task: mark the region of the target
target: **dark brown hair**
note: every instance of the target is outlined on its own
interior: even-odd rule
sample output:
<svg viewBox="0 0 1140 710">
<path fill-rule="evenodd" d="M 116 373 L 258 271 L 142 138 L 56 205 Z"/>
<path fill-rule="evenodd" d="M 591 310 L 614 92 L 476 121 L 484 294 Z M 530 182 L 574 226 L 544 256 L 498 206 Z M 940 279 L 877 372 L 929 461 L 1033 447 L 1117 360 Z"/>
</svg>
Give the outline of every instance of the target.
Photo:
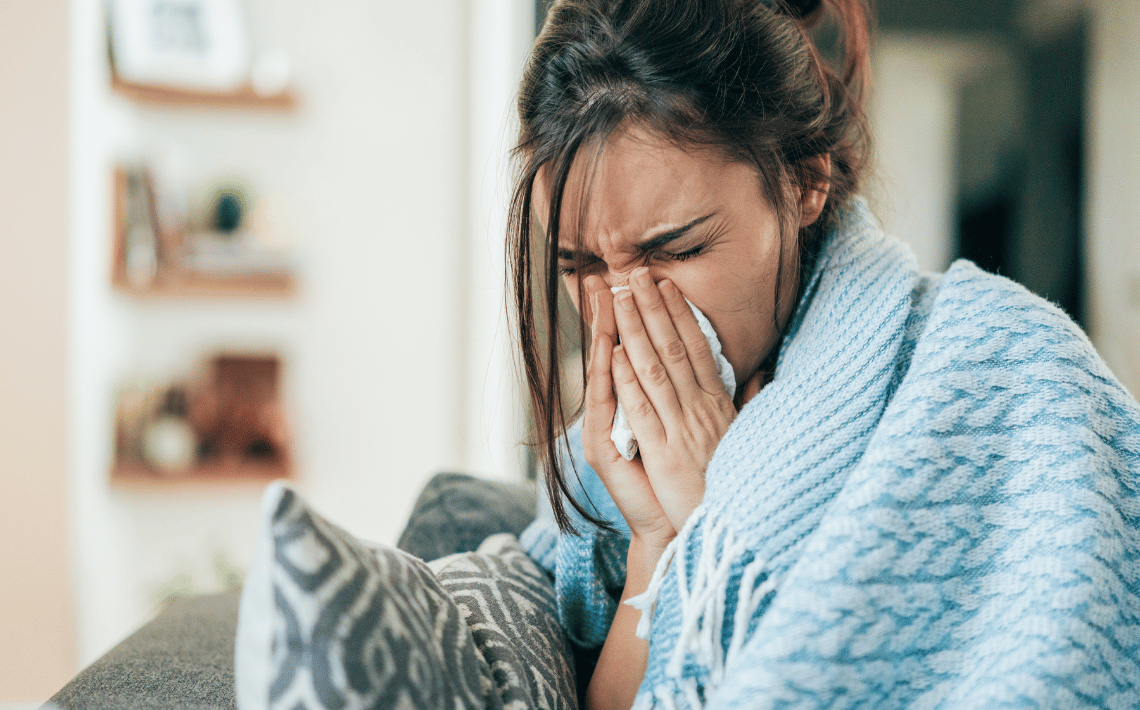
<svg viewBox="0 0 1140 710">
<path fill-rule="evenodd" d="M 521 130 L 516 156 L 521 166 L 510 210 L 507 246 L 515 324 L 536 425 L 535 437 L 555 518 L 563 531 L 574 532 L 565 503 L 595 525 L 610 526 L 589 513 L 572 494 L 560 464 L 559 443 L 582 404 L 564 412 L 560 363 L 558 242 L 563 199 L 571 167 L 582 148 L 596 153 L 609 135 L 622 126 L 639 125 L 683 147 L 711 147 L 730 159 L 752 166 L 785 234 L 798 226 L 798 197 L 826 182 L 830 193 L 820 218 L 798 234 L 800 268 L 856 189 L 869 152 L 869 134 L 861 99 L 869 78 L 867 0 L 564 0 L 553 3 L 524 73 L 518 103 Z M 823 60 L 809 33 L 829 10 L 838 23 L 844 61 L 838 72 Z M 551 196 L 543 243 L 534 242 L 531 195 L 540 170 Z M 813 158 L 831 156 L 831 176 L 820 175 Z M 579 318 L 579 341 L 584 350 L 586 325 Z"/>
</svg>

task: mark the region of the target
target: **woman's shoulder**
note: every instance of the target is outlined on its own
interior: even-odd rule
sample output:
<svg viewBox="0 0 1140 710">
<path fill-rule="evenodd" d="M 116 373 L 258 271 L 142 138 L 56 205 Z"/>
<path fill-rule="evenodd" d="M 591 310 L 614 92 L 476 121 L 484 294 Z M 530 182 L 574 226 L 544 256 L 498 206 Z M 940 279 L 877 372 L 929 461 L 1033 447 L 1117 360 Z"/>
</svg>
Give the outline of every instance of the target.
<svg viewBox="0 0 1140 710">
<path fill-rule="evenodd" d="M 1028 348 L 1041 357 L 1054 360 L 1058 355 L 1077 356 L 1082 360 L 1099 359 L 1086 334 L 1064 310 L 1011 279 L 984 271 L 969 260 L 961 259 L 954 262 L 945 273 L 937 277 L 936 290 L 930 304 L 930 315 L 924 335 L 956 353 L 968 351 L 986 359 L 1006 357 L 1022 360 L 1031 354 Z"/>
<path fill-rule="evenodd" d="M 925 284 L 925 292 L 915 298 L 915 311 L 924 311 L 920 327 L 913 335 L 912 353 L 902 385 L 912 384 L 924 390 L 939 388 L 944 393 L 969 391 L 1010 401 L 1016 393 L 1040 400 L 1095 403 L 1094 410 L 1115 412 L 1124 419 L 1138 420 L 1140 407 L 1110 370 L 1080 326 L 1059 307 L 1012 280 L 983 270 L 966 259 L 954 262 L 944 274 L 920 277 L 919 284 Z"/>
</svg>

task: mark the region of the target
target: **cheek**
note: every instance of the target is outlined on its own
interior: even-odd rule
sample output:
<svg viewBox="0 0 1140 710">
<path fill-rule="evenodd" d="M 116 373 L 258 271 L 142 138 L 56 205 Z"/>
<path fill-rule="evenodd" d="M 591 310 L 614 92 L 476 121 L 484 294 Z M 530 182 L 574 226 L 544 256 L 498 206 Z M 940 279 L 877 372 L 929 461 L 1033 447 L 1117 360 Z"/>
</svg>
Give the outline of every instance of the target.
<svg viewBox="0 0 1140 710">
<path fill-rule="evenodd" d="M 583 304 L 579 302 L 579 295 L 580 281 L 579 277 L 575 275 L 569 276 L 561 276 L 564 286 L 576 312 L 580 314 L 585 323 L 589 324 L 592 320 L 592 315 L 588 303 L 585 304 L 585 313 L 583 310 Z"/>
<path fill-rule="evenodd" d="M 756 319 L 747 317 L 746 312 L 737 312 L 720 324 L 713 323 L 721 342 L 723 353 L 733 367 L 738 385 L 749 378 L 766 353 L 760 326 Z"/>
<path fill-rule="evenodd" d="M 709 318 L 721 342 L 723 353 L 733 367 L 739 384 L 748 379 L 774 346 L 777 340 L 773 314 L 775 291 L 774 269 L 765 268 L 766 262 L 762 261 L 743 268 L 734 265 L 725 267 L 712 274 L 704 274 L 685 285 L 678 284 L 681 289 Z"/>
<path fill-rule="evenodd" d="M 581 311 L 581 306 L 579 302 L 579 288 L 578 279 L 573 276 L 562 276 L 561 278 L 569 296 L 576 310 Z"/>
</svg>

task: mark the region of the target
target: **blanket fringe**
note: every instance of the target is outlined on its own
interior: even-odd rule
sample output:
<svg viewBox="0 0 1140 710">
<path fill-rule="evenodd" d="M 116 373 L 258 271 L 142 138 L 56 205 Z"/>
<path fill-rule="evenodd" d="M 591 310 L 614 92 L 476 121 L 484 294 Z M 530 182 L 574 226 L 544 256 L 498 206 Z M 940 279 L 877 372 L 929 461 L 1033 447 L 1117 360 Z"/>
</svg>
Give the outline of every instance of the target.
<svg viewBox="0 0 1140 710">
<path fill-rule="evenodd" d="M 695 678 L 681 678 L 685 661 L 690 653 L 694 662 L 707 669 L 709 676 L 706 692 L 715 689 L 723 682 L 726 666 L 739 654 L 747 640 L 748 628 L 759 606 L 776 585 L 775 578 L 764 573 L 769 561 L 760 558 L 754 559 L 744 567 L 739 585 L 731 641 L 726 652 L 721 644 L 729 579 L 733 563 L 747 551 L 747 544 L 736 536 L 730 527 L 718 520 L 706 526 L 698 559 L 690 582 L 686 562 L 677 558 L 677 551 L 684 548 L 690 538 L 698 516 L 694 515 L 661 556 L 646 592 L 625 602 L 643 612 L 637 628 L 639 638 L 648 639 L 657 600 L 672 561 L 680 600 L 681 622 L 677 639 L 664 673 L 674 681 L 672 690 L 661 687 L 641 698 L 645 702 L 671 710 L 680 698 L 692 708 L 702 708 Z"/>
<path fill-rule="evenodd" d="M 737 539 L 729 527 L 718 520 L 705 528 L 700 554 L 690 586 L 685 564 L 677 564 L 676 568 L 682 620 L 676 644 L 666 668 L 666 675 L 680 680 L 686 655 L 692 652 L 695 662 L 708 669 L 711 679 L 722 679 L 724 659 L 721 643 L 724 611 L 729 577 L 733 561 L 746 551 L 746 545 Z"/>
</svg>

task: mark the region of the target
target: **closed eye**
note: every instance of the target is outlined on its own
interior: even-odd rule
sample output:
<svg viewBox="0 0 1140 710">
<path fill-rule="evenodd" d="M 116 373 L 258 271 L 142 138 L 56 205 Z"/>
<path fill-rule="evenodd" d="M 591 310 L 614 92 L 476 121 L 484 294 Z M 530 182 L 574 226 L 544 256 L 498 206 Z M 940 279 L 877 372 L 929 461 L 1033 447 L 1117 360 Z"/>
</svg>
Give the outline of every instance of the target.
<svg viewBox="0 0 1140 710">
<path fill-rule="evenodd" d="M 701 245 L 685 251 L 675 253 L 669 252 L 664 252 L 662 255 L 667 259 L 674 261 L 683 262 L 698 255 L 704 251 L 705 245 Z"/>
<path fill-rule="evenodd" d="M 575 259 L 564 259 L 560 258 L 558 269 L 559 274 L 565 277 L 572 276 L 578 273 L 579 269 L 588 270 L 601 260 L 596 257 L 587 257 L 584 264 Z"/>
</svg>

